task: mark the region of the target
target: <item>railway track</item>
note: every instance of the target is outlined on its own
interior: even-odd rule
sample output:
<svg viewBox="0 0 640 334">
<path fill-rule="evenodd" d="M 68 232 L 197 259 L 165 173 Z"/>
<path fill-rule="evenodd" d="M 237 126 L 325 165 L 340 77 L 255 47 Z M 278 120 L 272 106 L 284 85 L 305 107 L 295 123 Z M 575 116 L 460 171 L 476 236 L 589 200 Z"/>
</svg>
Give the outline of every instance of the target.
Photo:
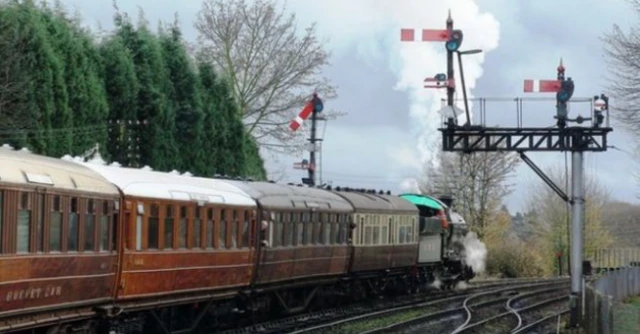
<svg viewBox="0 0 640 334">
<path fill-rule="evenodd" d="M 469 306 L 471 305 L 467 300 L 463 306 L 466 310 L 467 316 L 465 322 L 454 330 L 451 334 L 490 333 L 510 333 L 528 330 L 526 326 L 538 319 L 541 312 L 549 312 L 553 313 L 557 312 L 556 308 L 565 308 L 569 299 L 569 285 L 566 286 L 542 289 L 537 289 L 524 293 L 515 295 L 507 299 L 505 303 L 501 305 L 504 307 L 488 307 L 490 303 L 488 302 L 483 305 L 474 304 L 481 307 L 475 309 Z M 503 298 L 495 298 L 490 301 L 497 304 L 505 299 Z"/>
<path fill-rule="evenodd" d="M 472 297 L 488 299 L 491 294 L 497 294 L 501 291 L 512 291 L 538 288 L 539 290 L 550 285 L 568 283 L 568 277 L 549 279 L 517 279 L 481 281 L 472 282 L 464 291 L 434 291 L 391 300 L 383 300 L 375 303 L 357 304 L 273 320 L 242 328 L 218 332 L 219 334 L 274 333 L 385 333 L 411 327 L 412 323 L 419 324 L 423 320 L 427 322 L 442 317 L 456 315 L 460 324 L 463 316 L 460 304 Z M 498 304 L 497 301 L 485 300 L 488 305 Z M 505 303 L 509 300 L 503 297 L 499 300 Z M 450 323 L 449 328 L 457 327 Z M 391 326 L 385 325 L 391 322 Z"/>
</svg>

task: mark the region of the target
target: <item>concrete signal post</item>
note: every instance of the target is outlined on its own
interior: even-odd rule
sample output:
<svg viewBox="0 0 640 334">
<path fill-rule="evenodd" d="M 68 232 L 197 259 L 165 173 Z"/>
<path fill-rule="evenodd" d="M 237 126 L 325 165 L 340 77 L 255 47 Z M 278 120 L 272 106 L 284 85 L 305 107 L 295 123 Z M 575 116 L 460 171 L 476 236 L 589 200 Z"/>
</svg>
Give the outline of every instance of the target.
<svg viewBox="0 0 640 334">
<path fill-rule="evenodd" d="M 422 42 L 445 42 L 447 61 L 447 74 L 439 73 L 425 81 L 434 84 L 425 86 L 427 88 L 447 88 L 447 104 L 440 112 L 445 116 L 446 121 L 443 127 L 438 130 L 442 132 L 442 151 L 472 154 L 476 152 L 517 152 L 523 161 L 550 187 L 566 202 L 572 206 L 570 263 L 571 273 L 571 293 L 570 304 L 571 312 L 570 327 L 577 327 L 580 319 L 580 299 L 583 291 L 582 280 L 582 229 L 584 224 L 583 153 L 588 152 L 602 152 L 607 150 L 607 134 L 613 130 L 609 125 L 608 116 L 608 99 L 604 94 L 590 98 L 573 98 L 580 101 L 588 101 L 593 107 L 588 118 L 578 115 L 574 118 L 570 118 L 568 105 L 571 101 L 575 85 L 571 78 L 565 78 L 565 68 L 561 60 L 557 70 L 557 78 L 553 80 L 524 80 L 524 93 L 555 93 L 557 127 L 525 127 L 519 123 L 517 127 L 489 127 L 483 124 L 473 125 L 470 118 L 463 73 L 461 55 L 481 52 L 481 50 L 458 51 L 462 43 L 463 31 L 453 29 L 453 21 L 449 12 L 445 30 L 422 29 Z M 572 191 L 570 197 L 546 175 L 525 153 L 529 151 L 538 152 L 560 152 L 571 151 L 572 160 Z M 458 125 L 457 118 L 463 112 L 454 105 L 455 88 L 453 57 L 454 52 L 458 54 L 458 59 L 461 76 L 466 122 L 462 125 Z M 401 41 L 414 41 L 414 29 L 401 29 Z M 591 124 L 582 125 L 590 120 Z"/>
</svg>

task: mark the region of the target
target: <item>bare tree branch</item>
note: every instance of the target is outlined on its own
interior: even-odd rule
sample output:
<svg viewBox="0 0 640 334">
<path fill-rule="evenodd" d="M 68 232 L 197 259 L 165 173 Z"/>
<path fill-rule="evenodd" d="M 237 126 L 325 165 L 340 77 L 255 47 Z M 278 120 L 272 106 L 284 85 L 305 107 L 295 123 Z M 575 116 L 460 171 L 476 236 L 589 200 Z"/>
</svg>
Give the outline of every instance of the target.
<svg viewBox="0 0 640 334">
<path fill-rule="evenodd" d="M 570 213 L 567 209 L 566 203 L 560 199 L 556 193 L 546 184 L 540 180 L 530 187 L 527 202 L 529 214 L 532 218 L 529 222 L 533 236 L 548 253 L 546 258 L 553 258 L 555 252 L 569 253 L 569 246 L 567 224 Z M 591 175 L 586 175 L 584 182 L 585 201 L 583 234 L 584 242 L 583 251 L 586 258 L 592 257 L 597 249 L 609 247 L 613 241 L 611 233 L 603 224 L 605 210 L 611 201 L 610 190 L 596 178 Z M 563 184 L 566 176 L 561 167 L 545 169 L 545 173 L 555 184 Z"/>
<path fill-rule="evenodd" d="M 295 151 L 304 143 L 304 134 L 300 131 L 292 133 L 287 126 L 289 122 L 310 98 L 311 93 L 316 92 L 326 101 L 336 97 L 335 89 L 321 73 L 322 69 L 329 64 L 328 60 L 330 55 L 316 36 L 315 25 L 310 26 L 301 34 L 296 27 L 295 15 L 285 15 L 285 5 L 278 11 L 275 0 L 258 0 L 250 4 L 243 0 L 205 0 L 199 13 L 195 26 L 199 33 L 199 56 L 215 65 L 231 81 L 234 96 L 240 108 L 247 130 L 265 147 L 275 143 L 283 144 L 290 147 Z"/>
<path fill-rule="evenodd" d="M 615 98 L 615 103 L 610 106 L 611 114 L 618 123 L 629 130 L 637 136 L 637 129 L 640 123 L 640 26 L 633 26 L 628 33 L 623 32 L 619 25 L 614 25 L 611 32 L 606 33 L 602 39 L 605 45 L 604 52 L 606 58 L 609 65 L 608 77 L 606 81 L 609 83 L 609 94 Z M 640 0 L 627 0 L 639 16 L 640 14 Z"/>
<path fill-rule="evenodd" d="M 456 210 L 462 214 L 472 229 L 482 238 L 487 224 L 495 217 L 505 197 L 512 192 L 512 185 L 507 182 L 520 160 L 514 153 L 496 152 L 481 152 L 470 154 L 443 152 L 439 152 L 439 166 L 425 166 L 425 176 L 420 185 L 420 189 L 423 193 L 440 194 L 453 194 L 457 201 Z"/>
</svg>

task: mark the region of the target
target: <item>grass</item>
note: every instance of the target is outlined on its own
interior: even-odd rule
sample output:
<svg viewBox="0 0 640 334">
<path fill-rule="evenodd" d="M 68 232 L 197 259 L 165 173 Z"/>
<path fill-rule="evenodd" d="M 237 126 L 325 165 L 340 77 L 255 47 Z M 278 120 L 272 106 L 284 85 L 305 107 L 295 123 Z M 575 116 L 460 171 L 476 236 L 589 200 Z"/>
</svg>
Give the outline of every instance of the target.
<svg viewBox="0 0 640 334">
<path fill-rule="evenodd" d="M 640 296 L 632 296 L 634 297 L 630 297 L 625 300 L 626 303 L 629 304 L 636 306 L 640 306 Z"/>
<path fill-rule="evenodd" d="M 423 308 L 416 310 L 408 310 L 400 313 L 392 314 L 387 316 L 383 315 L 375 319 L 369 319 L 353 323 L 346 324 L 339 328 L 339 333 L 349 334 L 354 333 L 360 333 L 374 329 L 384 327 L 396 323 L 405 321 L 416 318 L 425 314 L 435 311 L 435 309 L 429 308 Z"/>
</svg>

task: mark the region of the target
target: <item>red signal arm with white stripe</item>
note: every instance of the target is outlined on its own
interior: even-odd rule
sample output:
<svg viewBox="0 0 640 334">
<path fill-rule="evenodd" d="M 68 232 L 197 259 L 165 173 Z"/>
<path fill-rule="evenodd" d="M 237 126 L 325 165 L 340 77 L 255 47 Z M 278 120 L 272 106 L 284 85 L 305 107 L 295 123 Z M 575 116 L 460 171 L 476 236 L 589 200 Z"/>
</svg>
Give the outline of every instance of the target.
<svg viewBox="0 0 640 334">
<path fill-rule="evenodd" d="M 561 88 L 561 80 L 537 80 L 525 79 L 524 82 L 524 93 L 531 92 L 558 92 Z"/>
<path fill-rule="evenodd" d="M 422 41 L 424 42 L 447 41 L 449 38 L 449 31 L 445 29 L 442 30 L 438 29 L 422 29 Z M 415 41 L 415 29 L 401 29 L 401 41 L 408 42 Z"/>
<path fill-rule="evenodd" d="M 296 131 L 302 124 L 311 114 L 313 112 L 314 106 L 312 102 L 313 101 L 310 101 L 306 103 L 304 107 L 298 115 L 298 116 L 291 121 L 289 127 L 292 131 Z"/>
<path fill-rule="evenodd" d="M 453 79 L 449 79 L 444 81 L 440 81 L 434 78 L 428 78 L 424 79 L 424 88 L 446 88 L 448 87 L 455 88 L 455 80 Z"/>
</svg>

